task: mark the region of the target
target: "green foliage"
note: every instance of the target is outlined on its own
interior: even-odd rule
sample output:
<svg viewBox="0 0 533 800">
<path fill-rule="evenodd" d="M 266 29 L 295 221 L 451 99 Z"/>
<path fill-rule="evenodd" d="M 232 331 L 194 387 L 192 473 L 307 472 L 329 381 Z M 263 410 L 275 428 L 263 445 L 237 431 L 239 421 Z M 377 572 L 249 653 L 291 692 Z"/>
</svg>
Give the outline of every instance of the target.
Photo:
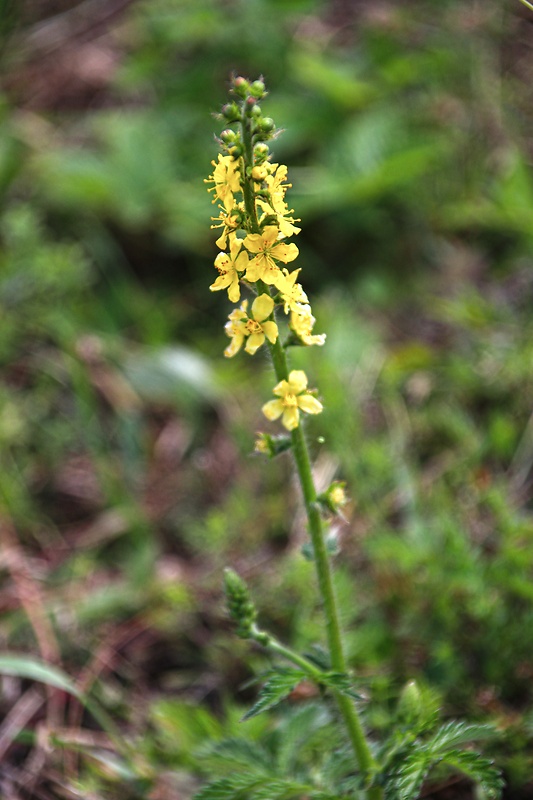
<svg viewBox="0 0 533 800">
<path fill-rule="evenodd" d="M 303 348 L 295 357 L 320 383 L 326 413 L 309 434 L 324 492 L 335 476 L 345 480 L 353 497 L 333 525 L 350 665 L 378 700 L 364 714 L 377 739 L 392 724 L 397 687 L 413 677 L 439 694 L 418 739 L 432 741 L 436 705 L 452 716 L 496 723 L 499 735 L 483 747 L 505 770 L 509 796 L 532 791 L 531 656 L 533 542 L 530 491 L 532 455 L 531 172 L 526 143 L 531 121 L 527 55 L 522 44 L 528 17 L 490 0 L 473 8 L 463 3 L 360 4 L 270 0 L 160 0 L 130 4 L 113 31 L 77 49 L 65 68 L 60 36 L 50 57 L 37 51 L 38 72 L 28 71 L 47 14 L 68 27 L 72 2 L 21 4 L 3 0 L 0 13 L 3 95 L 0 101 L 0 498 L 2 525 L 15 526 L 26 590 L 49 621 L 68 679 L 99 675 L 95 693 L 136 749 L 147 786 L 113 752 L 84 745 L 99 724 L 90 715 L 46 752 L 50 795 L 71 792 L 113 799 L 192 795 L 207 762 L 194 755 L 210 740 L 252 738 L 270 765 L 271 790 L 319 797 L 358 796 L 359 782 L 336 722 L 285 701 L 275 707 L 278 728 L 262 713 L 240 726 L 243 701 L 257 699 L 240 685 L 271 667 L 256 650 L 249 655 L 224 624 L 218 579 L 221 564 L 234 563 L 252 578 L 263 624 L 307 654 L 319 636 L 316 588 L 299 554 L 306 537 L 285 456 L 261 467 L 251 454 L 259 399 L 272 376 L 220 361 L 219 316 L 206 293 L 212 253 L 205 228 L 213 209 L 200 181 L 215 151 L 208 109 L 217 107 L 230 69 L 264 75 L 271 91 L 264 108 L 287 128 L 275 151 L 291 166 L 291 202 L 305 223 L 299 242 L 313 288 L 318 329 L 328 331 L 327 352 L 310 363 Z M 38 645 L 6 557 L 2 564 L 2 642 L 34 662 Z M 61 91 L 87 57 L 87 66 L 116 62 L 118 70 L 94 95 L 63 98 Z M 44 704 L 4 755 L 6 776 L 32 755 Z M 6 716 L 40 674 L 26 672 L 7 682 L 1 710 Z M 450 743 L 449 766 L 484 781 L 469 752 Z M 328 755 L 310 742 L 298 768 L 299 749 L 313 718 L 316 737 L 334 743 Z M 412 783 L 435 759 L 411 757 L 403 781 Z M 353 685 L 344 675 L 322 686 L 325 696 Z M 71 770 L 63 754 L 81 751 L 79 770 Z M 24 795 L 25 789 L 2 785 L 1 792 Z M 310 659 L 324 673 L 329 662 Z"/>
</svg>

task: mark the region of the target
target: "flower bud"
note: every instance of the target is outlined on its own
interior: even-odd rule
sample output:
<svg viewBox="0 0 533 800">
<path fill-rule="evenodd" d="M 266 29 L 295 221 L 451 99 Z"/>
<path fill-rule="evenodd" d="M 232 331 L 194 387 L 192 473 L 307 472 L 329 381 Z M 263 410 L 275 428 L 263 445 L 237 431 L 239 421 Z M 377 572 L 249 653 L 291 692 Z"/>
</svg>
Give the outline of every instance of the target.
<svg viewBox="0 0 533 800">
<path fill-rule="evenodd" d="M 260 142 L 255 145 L 254 150 L 255 161 L 259 164 L 266 160 L 269 154 L 269 149 L 267 144 Z"/>
<path fill-rule="evenodd" d="M 250 638 L 253 625 L 254 625 L 257 614 L 255 607 L 251 599 L 247 585 L 239 575 L 232 569 L 226 568 L 224 572 L 224 586 L 226 597 L 228 610 L 231 617 L 237 624 L 237 635 L 242 638 Z"/>
<path fill-rule="evenodd" d="M 268 117 L 264 117 L 257 120 L 257 129 L 264 133 L 271 133 L 275 128 L 275 124 L 272 118 Z"/>
<path fill-rule="evenodd" d="M 260 99 L 265 95 L 265 83 L 261 80 L 257 80 L 251 83 L 250 92 L 255 98 Z"/>
<path fill-rule="evenodd" d="M 254 451 L 266 455 L 271 458 L 272 458 L 290 449 L 292 445 L 292 440 L 290 436 L 282 434 L 273 436 L 265 433 L 260 433 L 254 445 Z"/>
<path fill-rule="evenodd" d="M 222 114 L 229 122 L 240 121 L 241 117 L 241 113 L 239 108 L 235 101 L 227 104 L 222 107 Z"/>
<path fill-rule="evenodd" d="M 228 148 L 228 153 L 235 159 L 239 158 L 243 153 L 243 148 L 241 142 L 237 142 Z"/>
<path fill-rule="evenodd" d="M 251 175 L 255 182 L 260 182 L 264 181 L 268 174 L 267 168 L 263 165 L 259 166 L 257 164 L 251 171 Z"/>
<path fill-rule="evenodd" d="M 405 685 L 400 695 L 398 703 L 397 712 L 399 720 L 403 723 L 409 725 L 415 724 L 420 718 L 422 711 L 422 698 L 420 689 L 416 681 L 412 680 Z"/>
<path fill-rule="evenodd" d="M 248 97 L 246 101 L 244 106 L 246 115 L 252 117 L 258 117 L 261 113 L 261 109 L 259 105 L 257 105 L 253 97 Z"/>
<path fill-rule="evenodd" d="M 238 141 L 238 134 L 231 129 L 226 129 L 222 131 L 219 138 L 224 144 L 228 145 L 237 141 Z"/>
<path fill-rule="evenodd" d="M 233 88 L 236 94 L 244 98 L 247 96 L 250 90 L 250 85 L 248 81 L 244 78 L 241 75 L 233 79 Z"/>
</svg>

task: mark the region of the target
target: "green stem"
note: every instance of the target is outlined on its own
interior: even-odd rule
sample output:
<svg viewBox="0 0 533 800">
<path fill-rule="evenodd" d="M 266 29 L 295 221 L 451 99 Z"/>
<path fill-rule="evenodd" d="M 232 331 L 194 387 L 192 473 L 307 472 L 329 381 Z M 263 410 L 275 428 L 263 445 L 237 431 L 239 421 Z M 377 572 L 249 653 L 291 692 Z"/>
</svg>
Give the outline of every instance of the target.
<svg viewBox="0 0 533 800">
<path fill-rule="evenodd" d="M 258 629 L 254 627 L 251 632 L 251 638 L 254 639 L 265 648 L 282 656 L 289 661 L 298 666 L 313 680 L 320 683 L 323 675 L 322 671 L 305 658 L 276 640 L 272 635 Z"/>
<path fill-rule="evenodd" d="M 326 630 L 332 670 L 346 674 L 347 666 L 343 648 L 342 635 L 330 561 L 326 546 L 321 514 L 318 507 L 309 454 L 302 427 L 298 426 L 292 433 L 292 448 L 301 486 L 308 519 L 309 531 L 314 553 L 314 560 L 326 621 Z M 364 733 L 360 718 L 351 699 L 335 692 L 336 701 L 346 726 L 359 767 L 369 780 L 377 767 Z M 242 130 L 243 157 L 244 163 L 243 186 L 244 202 L 252 233 L 261 233 L 256 211 L 253 181 L 248 173 L 254 165 L 252 128 L 251 120 L 243 113 Z M 268 343 L 277 380 L 288 380 L 289 371 L 286 354 L 278 338 L 274 344 Z M 277 643 L 270 648 L 306 669 L 310 666 L 298 656 Z M 383 794 L 380 786 L 367 789 L 367 800 L 381 800 Z M 259 291 L 269 292 L 269 288 L 261 283 L 258 287 Z"/>
</svg>

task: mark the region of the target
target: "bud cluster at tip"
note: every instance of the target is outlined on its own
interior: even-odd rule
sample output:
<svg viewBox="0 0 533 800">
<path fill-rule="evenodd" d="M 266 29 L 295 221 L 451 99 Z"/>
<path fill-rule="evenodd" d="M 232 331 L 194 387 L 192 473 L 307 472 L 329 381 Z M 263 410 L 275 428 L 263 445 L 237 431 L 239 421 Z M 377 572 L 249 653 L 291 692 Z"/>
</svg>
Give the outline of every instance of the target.
<svg viewBox="0 0 533 800">
<path fill-rule="evenodd" d="M 237 625 L 236 632 L 239 637 L 246 639 L 251 638 L 257 613 L 246 584 L 242 578 L 231 568 L 226 568 L 224 572 L 224 586 L 228 611 L 232 619 Z"/>
</svg>

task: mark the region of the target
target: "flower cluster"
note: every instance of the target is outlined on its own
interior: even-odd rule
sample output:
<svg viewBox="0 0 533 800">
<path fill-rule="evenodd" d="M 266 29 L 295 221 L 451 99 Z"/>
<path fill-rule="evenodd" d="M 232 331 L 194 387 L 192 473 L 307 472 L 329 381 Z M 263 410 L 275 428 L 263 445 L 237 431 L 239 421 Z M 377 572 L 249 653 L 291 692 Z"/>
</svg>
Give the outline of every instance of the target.
<svg viewBox="0 0 533 800">
<path fill-rule="evenodd" d="M 245 286 L 255 297 L 249 310 L 247 299 L 229 314 L 225 330 L 231 341 L 223 353 L 230 358 L 243 348 L 251 356 L 268 341 L 269 348 L 282 347 L 276 314 L 284 313 L 289 334 L 283 347 L 296 344 L 307 346 L 324 344 L 325 334 L 312 334 L 315 321 L 307 295 L 298 280 L 301 270 L 287 267 L 299 256 L 298 246 L 287 240 L 301 232 L 286 201 L 286 193 L 289 187 L 286 165 L 271 162 L 267 142 L 276 135 L 275 122 L 263 115 L 259 102 L 266 94 L 263 80 L 251 82 L 237 76 L 233 81 L 232 92 L 235 99 L 222 108 L 222 118 L 237 128 L 224 130 L 218 139 L 222 150 L 213 164 L 213 172 L 206 181 L 219 210 L 212 227 L 222 229 L 216 243 L 220 250 L 214 261 L 218 275 L 210 287 L 211 291 L 227 290 L 229 301 L 237 304 L 241 299 L 241 287 Z M 299 426 L 300 411 L 313 414 L 321 413 L 322 405 L 307 389 L 307 378 L 301 370 L 293 370 L 273 388 L 276 399 L 264 404 L 263 411 L 269 420 L 281 417 L 283 426 L 290 431 Z"/>
</svg>

